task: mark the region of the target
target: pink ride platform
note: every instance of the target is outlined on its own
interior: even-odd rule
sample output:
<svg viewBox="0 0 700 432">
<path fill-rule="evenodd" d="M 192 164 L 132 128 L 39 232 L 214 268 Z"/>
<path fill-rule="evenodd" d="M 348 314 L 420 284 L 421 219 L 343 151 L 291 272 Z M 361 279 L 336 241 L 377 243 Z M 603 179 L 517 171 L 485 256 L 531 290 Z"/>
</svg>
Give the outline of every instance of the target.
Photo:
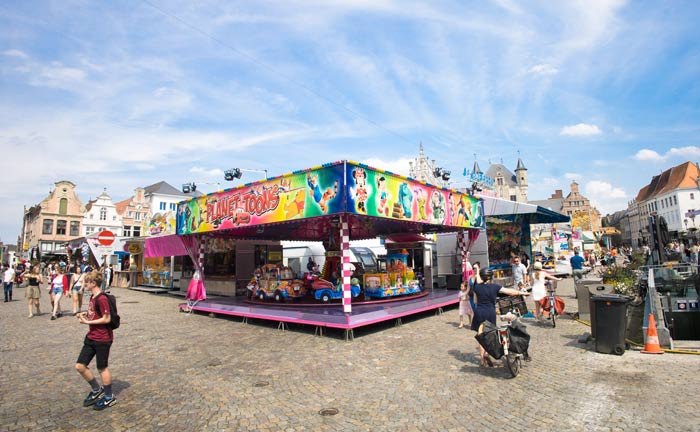
<svg viewBox="0 0 700 432">
<path fill-rule="evenodd" d="M 439 310 L 444 307 L 458 303 L 457 291 L 440 289 L 428 290 L 427 295 L 405 298 L 398 298 L 392 301 L 386 301 L 362 303 L 353 303 L 352 313 L 344 313 L 341 305 L 337 303 L 312 305 L 306 305 L 295 308 L 271 303 L 253 302 L 243 297 L 229 298 L 219 298 L 201 301 L 192 307 L 193 311 L 243 317 L 279 322 L 281 327 L 286 323 L 292 323 L 316 326 L 318 331 L 322 333 L 324 328 L 333 328 L 345 330 L 346 339 L 353 339 L 353 329 L 391 320 L 397 320 L 404 317 L 432 310 Z M 180 309 L 185 311 L 189 310 L 187 304 L 181 304 Z"/>
</svg>

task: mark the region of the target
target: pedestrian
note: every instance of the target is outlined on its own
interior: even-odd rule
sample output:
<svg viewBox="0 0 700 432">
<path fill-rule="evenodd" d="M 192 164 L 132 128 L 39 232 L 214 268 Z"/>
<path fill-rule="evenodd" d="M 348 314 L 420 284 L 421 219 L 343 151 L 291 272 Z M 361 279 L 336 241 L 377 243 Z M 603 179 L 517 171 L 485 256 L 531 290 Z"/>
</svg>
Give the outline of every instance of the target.
<svg viewBox="0 0 700 432">
<path fill-rule="evenodd" d="M 481 267 L 479 260 L 473 264 L 472 269 L 472 274 L 469 280 L 469 290 L 468 294 L 471 308 L 472 308 L 472 320 L 473 318 L 473 311 L 477 308 L 474 299 L 474 285 L 478 283 L 482 283 L 479 275 Z"/>
<path fill-rule="evenodd" d="M 519 256 L 516 255 L 513 259 L 512 267 L 513 281 L 513 287 L 526 287 L 529 283 L 529 278 L 527 272 L 527 267 L 521 263 Z"/>
<path fill-rule="evenodd" d="M 54 320 L 62 316 L 60 301 L 64 294 L 67 293 L 69 285 L 68 279 L 64 273 L 63 267 L 59 267 L 57 274 L 53 278 L 50 284 L 50 290 L 52 297 L 53 307 L 51 320 Z"/>
<path fill-rule="evenodd" d="M 467 325 L 471 324 L 473 313 L 472 308 L 470 304 L 470 298 L 469 294 L 470 290 L 469 283 L 468 281 L 464 281 L 460 284 L 459 303 L 459 317 L 460 323 L 458 328 L 464 328 L 465 323 L 464 318 L 466 315 L 469 319 Z"/>
<path fill-rule="evenodd" d="M 697 243 L 694 243 L 691 247 L 691 264 L 698 265 L 698 255 L 700 251 L 700 248 Z"/>
<path fill-rule="evenodd" d="M 476 303 L 476 307 L 472 321 L 471 328 L 479 333 L 483 332 L 482 325 L 487 320 L 496 326 L 496 313 L 495 306 L 496 300 L 499 294 L 514 296 L 527 295 L 529 294 L 515 289 L 505 288 L 497 284 L 491 283 L 493 275 L 493 271 L 489 269 L 484 269 L 480 271 L 480 279 L 484 282 L 475 284 L 473 289 Z M 481 364 L 483 366 L 493 366 L 493 363 L 484 348 L 479 345 Z"/>
<path fill-rule="evenodd" d="M 84 277 L 84 284 L 92 295 L 88 305 L 88 311 L 80 313 L 77 317 L 80 323 L 90 325 L 82 348 L 75 366 L 76 370 L 91 386 L 91 390 L 83 401 L 85 407 L 94 405 L 94 409 L 101 410 L 116 404 L 116 399 L 112 390 L 112 377 L 108 367 L 109 354 L 113 340 L 113 331 L 110 325 L 111 318 L 109 302 L 106 296 L 101 294 L 102 274 L 98 272 L 91 272 Z M 88 366 L 96 356 L 96 366 L 101 378 L 102 387 Z"/>
<path fill-rule="evenodd" d="M 524 253 L 523 251 L 521 261 L 522 263 L 526 268 L 527 271 L 530 267 L 531 262 L 529 257 L 525 251 Z"/>
<path fill-rule="evenodd" d="M 80 265 L 75 265 L 75 271 L 72 276 L 71 281 L 71 287 L 72 301 L 73 305 L 72 312 L 74 316 L 82 309 L 82 305 L 84 288 L 84 277 L 85 275 L 82 271 Z"/>
<path fill-rule="evenodd" d="M 557 281 L 561 280 L 561 279 L 551 275 L 542 269 L 542 263 L 536 262 L 534 266 L 535 271 L 533 275 L 532 294 L 535 305 L 535 316 L 537 321 L 541 321 L 542 311 L 540 302 L 547 294 L 545 284 L 546 279 Z"/>
<path fill-rule="evenodd" d="M 4 294 L 4 302 L 12 302 L 12 297 L 13 285 L 15 277 L 15 272 L 13 268 L 5 263 L 4 270 L 3 282 Z"/>
<path fill-rule="evenodd" d="M 33 266 L 31 272 L 27 277 L 28 281 L 28 285 L 26 293 L 26 297 L 28 301 L 28 307 L 29 313 L 28 318 L 32 318 L 34 315 L 34 306 L 36 306 L 36 315 L 40 315 L 40 287 L 43 282 L 43 278 L 39 270 L 40 270 L 38 266 Z"/>
<path fill-rule="evenodd" d="M 575 283 L 583 278 L 583 266 L 585 261 L 584 258 L 579 255 L 579 252 L 576 248 L 574 251 L 574 256 L 570 258 L 570 262 L 572 270 L 572 275 Z"/>
</svg>

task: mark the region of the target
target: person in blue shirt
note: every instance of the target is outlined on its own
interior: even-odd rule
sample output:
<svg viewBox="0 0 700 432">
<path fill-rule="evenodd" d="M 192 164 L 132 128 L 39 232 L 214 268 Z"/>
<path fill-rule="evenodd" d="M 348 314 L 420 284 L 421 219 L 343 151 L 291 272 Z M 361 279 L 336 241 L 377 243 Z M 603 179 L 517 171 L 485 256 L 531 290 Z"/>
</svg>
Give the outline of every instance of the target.
<svg viewBox="0 0 700 432">
<path fill-rule="evenodd" d="M 583 275 L 583 270 L 584 258 L 579 255 L 579 250 L 575 248 L 574 255 L 570 260 L 570 264 L 571 264 L 574 281 L 576 282 L 581 279 L 582 279 Z"/>
</svg>

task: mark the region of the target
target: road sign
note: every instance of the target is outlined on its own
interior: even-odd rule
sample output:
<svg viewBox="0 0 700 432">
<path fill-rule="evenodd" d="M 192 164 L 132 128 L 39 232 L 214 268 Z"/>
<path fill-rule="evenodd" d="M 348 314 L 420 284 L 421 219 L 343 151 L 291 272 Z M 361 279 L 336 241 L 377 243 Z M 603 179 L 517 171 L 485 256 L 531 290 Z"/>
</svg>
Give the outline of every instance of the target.
<svg viewBox="0 0 700 432">
<path fill-rule="evenodd" d="M 104 246 L 108 246 L 112 244 L 115 240 L 115 236 L 113 232 L 106 230 L 104 230 L 98 233 L 97 239 L 100 244 Z"/>
</svg>

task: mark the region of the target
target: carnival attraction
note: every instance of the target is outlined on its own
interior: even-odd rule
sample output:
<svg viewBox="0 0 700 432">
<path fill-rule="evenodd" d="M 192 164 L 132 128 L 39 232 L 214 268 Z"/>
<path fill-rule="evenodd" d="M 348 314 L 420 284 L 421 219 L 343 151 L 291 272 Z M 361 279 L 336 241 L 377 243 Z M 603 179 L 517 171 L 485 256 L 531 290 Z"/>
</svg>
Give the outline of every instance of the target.
<svg viewBox="0 0 700 432">
<path fill-rule="evenodd" d="M 301 310 L 308 299 L 316 307 L 338 309 L 346 316 L 346 323 L 372 321 L 352 318 L 361 312 L 352 307 L 368 300 L 391 299 L 394 310 L 397 302 L 408 301 L 434 287 L 423 285 L 418 277 L 424 272 L 424 268 L 413 268 L 407 253 L 387 256 L 387 269 L 378 273 L 361 274 L 350 262 L 349 242 L 403 233 L 416 235 L 446 232 L 456 232 L 463 236 L 467 231 L 484 229 L 483 205 L 481 199 L 456 191 L 435 186 L 351 161 L 339 161 L 201 196 L 179 203 L 177 214 L 177 234 L 188 247 L 199 277 L 198 283 L 206 285 L 206 275 L 202 264 L 207 242 L 228 241 L 277 241 L 282 240 L 321 241 L 325 249 L 325 262 L 317 274 L 294 275 L 287 269 L 281 267 L 282 255 L 270 253 L 264 264 L 250 271 L 243 286 L 250 298 L 217 299 L 219 313 L 259 318 L 295 323 L 292 318 L 281 319 L 274 311 L 290 302 Z M 386 319 L 454 303 L 456 296 L 431 292 L 430 299 L 415 307 L 388 314 Z M 212 303 L 200 297 L 196 305 L 183 305 L 183 308 L 212 312 Z M 247 312 L 222 306 L 227 301 L 231 304 L 247 303 Z M 313 323 L 320 326 L 326 325 L 321 319 Z M 337 306 L 331 302 L 335 299 L 342 300 Z M 300 301 L 285 302 L 292 297 Z M 371 312 L 376 316 L 376 304 Z"/>
</svg>

